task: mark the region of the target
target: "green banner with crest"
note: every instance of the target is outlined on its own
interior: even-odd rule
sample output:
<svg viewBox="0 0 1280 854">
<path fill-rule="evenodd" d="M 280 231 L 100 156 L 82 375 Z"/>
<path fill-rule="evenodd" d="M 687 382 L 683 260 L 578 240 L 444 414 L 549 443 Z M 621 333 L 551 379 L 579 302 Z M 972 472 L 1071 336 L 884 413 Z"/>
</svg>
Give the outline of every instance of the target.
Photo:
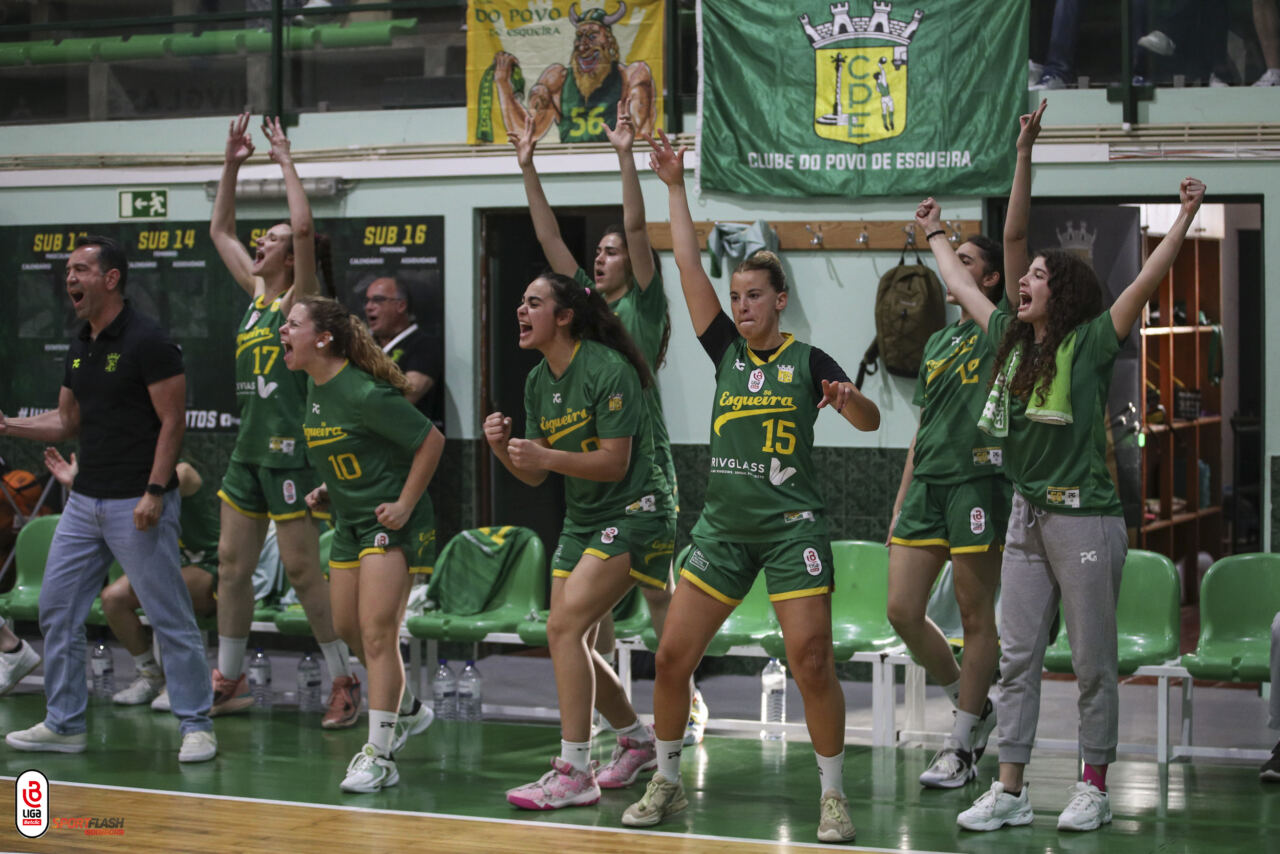
<svg viewBox="0 0 1280 854">
<path fill-rule="evenodd" d="M 898 0 L 852 0 L 830 3 L 818 0 L 778 3 L 768 0 L 716 0 L 699 4 L 699 180 L 703 188 L 753 195 L 814 196 L 1004 194 L 1010 186 L 1018 116 L 1026 102 L 1027 4 L 1010 0 Z"/>
</svg>

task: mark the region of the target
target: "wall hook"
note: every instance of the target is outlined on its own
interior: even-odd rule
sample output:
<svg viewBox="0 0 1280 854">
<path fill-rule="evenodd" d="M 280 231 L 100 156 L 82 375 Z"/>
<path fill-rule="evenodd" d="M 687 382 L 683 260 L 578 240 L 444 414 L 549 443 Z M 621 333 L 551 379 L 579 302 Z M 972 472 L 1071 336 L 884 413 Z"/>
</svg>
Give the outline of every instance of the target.
<svg viewBox="0 0 1280 854">
<path fill-rule="evenodd" d="M 823 246 L 824 239 L 821 224 L 815 230 L 812 225 L 806 223 L 805 227 L 809 232 L 811 236 L 808 244 L 813 247 L 819 248 Z"/>
</svg>

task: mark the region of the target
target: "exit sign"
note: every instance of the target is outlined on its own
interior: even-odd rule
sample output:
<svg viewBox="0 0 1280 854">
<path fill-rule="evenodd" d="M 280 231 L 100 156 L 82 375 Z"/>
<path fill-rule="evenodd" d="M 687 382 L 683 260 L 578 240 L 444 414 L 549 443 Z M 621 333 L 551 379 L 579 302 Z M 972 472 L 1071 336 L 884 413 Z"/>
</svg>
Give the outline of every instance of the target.
<svg viewBox="0 0 1280 854">
<path fill-rule="evenodd" d="M 120 219 L 163 219 L 168 217 L 168 189 L 134 189 L 118 191 L 119 200 L 118 215 Z"/>
</svg>

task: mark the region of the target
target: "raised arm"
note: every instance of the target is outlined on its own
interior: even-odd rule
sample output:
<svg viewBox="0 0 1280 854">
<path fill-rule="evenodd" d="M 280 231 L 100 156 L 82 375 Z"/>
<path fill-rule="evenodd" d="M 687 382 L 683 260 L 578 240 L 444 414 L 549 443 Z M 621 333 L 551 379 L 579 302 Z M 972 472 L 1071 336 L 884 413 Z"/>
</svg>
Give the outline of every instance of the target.
<svg viewBox="0 0 1280 854">
<path fill-rule="evenodd" d="M 1191 223 L 1200 208 L 1205 192 L 1205 184 L 1197 179 L 1188 177 L 1180 182 L 1180 211 L 1169 231 L 1148 257 L 1137 277 L 1117 298 L 1109 310 L 1118 339 L 1123 340 L 1141 315 L 1144 306 L 1148 303 L 1158 284 L 1168 273 L 1179 251 Z"/>
<path fill-rule="evenodd" d="M 722 309 L 712 284 L 703 267 L 696 233 L 689 208 L 684 179 L 683 157 L 686 151 L 686 146 L 674 151 L 664 131 L 658 130 L 659 140 L 645 137 L 651 148 L 650 167 L 669 188 L 669 213 L 674 255 L 680 274 L 682 288 L 696 336 L 701 336 Z"/>
<path fill-rule="evenodd" d="M 235 194 L 238 172 L 241 166 L 254 152 L 254 147 L 247 129 L 251 114 L 243 113 L 232 120 L 226 146 L 224 165 L 214 202 L 210 226 L 210 234 L 218 254 L 235 281 L 252 296 L 256 295 L 257 282 L 251 272 L 252 260 L 247 250 L 237 237 L 235 231 Z"/>
<path fill-rule="evenodd" d="M 938 263 L 945 284 L 960 304 L 985 332 L 991 315 L 996 307 L 983 293 L 947 241 L 941 225 L 939 204 L 931 197 L 921 202 L 915 213 L 915 221 L 926 235 L 933 235 L 928 241 Z M 1017 305 L 1016 288 L 1011 303 Z"/>
<path fill-rule="evenodd" d="M 1034 112 L 1020 117 L 1020 130 L 1016 145 L 1016 164 L 1006 217 L 1003 237 L 1005 280 L 1005 290 L 1009 304 L 1016 306 L 1018 301 L 1018 282 L 1029 268 L 1030 262 L 1027 240 L 1031 190 L 1031 160 L 1034 143 L 1041 129 L 1041 118 L 1047 106 L 1047 100 L 1043 100 Z"/>
<path fill-rule="evenodd" d="M 654 265 L 647 229 L 644 202 L 633 153 L 635 130 L 630 114 L 626 108 L 625 99 L 620 99 L 618 104 L 616 127 L 611 129 L 605 124 L 605 132 L 618 154 L 623 191 L 624 225 L 632 273 L 641 290 L 647 289 L 653 277 Z"/>
<path fill-rule="evenodd" d="M 282 302 L 281 310 L 286 315 L 291 310 L 294 299 L 316 294 L 319 290 L 316 274 L 315 233 L 311 209 L 292 159 L 290 144 L 278 117 L 264 121 L 262 129 L 270 144 L 270 159 L 281 167 L 290 215 L 294 259 L 293 286 L 286 294 Z"/>
<path fill-rule="evenodd" d="M 539 177 L 533 162 L 533 156 L 537 138 L 532 114 L 526 117 L 522 131 L 509 130 L 508 135 L 516 151 L 518 163 L 521 169 L 530 215 L 533 221 L 537 238 L 542 248 L 547 262 L 556 273 L 571 277 L 579 268 L 579 264 L 563 240 L 555 215 L 545 196 Z"/>
</svg>

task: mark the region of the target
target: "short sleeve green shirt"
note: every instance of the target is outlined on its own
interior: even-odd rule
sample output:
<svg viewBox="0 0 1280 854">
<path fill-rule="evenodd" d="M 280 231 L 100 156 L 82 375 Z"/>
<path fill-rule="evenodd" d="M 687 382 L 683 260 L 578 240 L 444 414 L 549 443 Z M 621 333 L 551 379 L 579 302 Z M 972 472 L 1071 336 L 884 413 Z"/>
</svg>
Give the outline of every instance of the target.
<svg viewBox="0 0 1280 854">
<path fill-rule="evenodd" d="M 1122 506 L 1106 460 L 1105 413 L 1114 362 L 1121 347 L 1108 310 L 1076 328 L 1076 345 L 1071 377 L 1072 424 L 1052 426 L 1026 418 L 1026 402 L 1014 397 L 1010 405 L 1009 433 L 1004 442 L 1004 471 L 1019 493 L 1038 508 L 1068 515 L 1092 515 L 1123 516 Z M 998 346 L 1014 317 L 1007 311 L 998 308 L 989 318 L 988 334 L 993 346 Z"/>
<path fill-rule="evenodd" d="M 913 477 L 930 483 L 947 484 L 958 483 L 1002 473 L 1002 442 L 978 429 L 977 424 L 988 394 L 995 353 L 993 339 L 983 334 L 977 323 L 971 319 L 950 324 L 932 335 L 926 344 L 913 399 L 914 404 L 922 408 L 914 449 Z"/>
<path fill-rule="evenodd" d="M 304 401 L 307 393 L 307 376 L 302 372 L 290 371 L 284 364 L 279 333 L 284 318 L 279 297 L 270 303 L 259 297 L 250 303 L 236 334 L 235 365 L 236 394 L 241 421 L 232 455 L 233 461 L 270 468 L 304 468 L 307 463 L 300 431 Z"/>
<path fill-rule="evenodd" d="M 432 429 L 432 423 L 394 388 L 348 363 L 333 378 L 321 385 L 309 380 L 304 431 L 309 461 L 327 485 L 331 506 L 339 521 L 346 524 L 373 517 L 378 505 L 397 500 L 409 473 L 413 455 Z M 424 494 L 421 501 L 431 500 Z"/>
<path fill-rule="evenodd" d="M 600 439 L 632 437 L 629 469 L 620 482 L 601 482 L 571 477 L 564 478 L 568 520 L 577 525 L 591 526 L 614 519 L 627 512 L 667 512 L 670 493 L 664 477 L 654 460 L 651 418 L 638 375 L 624 355 L 596 341 L 581 340 L 567 369 L 557 379 L 544 359 L 530 373 L 525 383 L 526 433 L 527 439 L 543 439 L 555 450 L 579 453 L 598 449 Z"/>
</svg>

